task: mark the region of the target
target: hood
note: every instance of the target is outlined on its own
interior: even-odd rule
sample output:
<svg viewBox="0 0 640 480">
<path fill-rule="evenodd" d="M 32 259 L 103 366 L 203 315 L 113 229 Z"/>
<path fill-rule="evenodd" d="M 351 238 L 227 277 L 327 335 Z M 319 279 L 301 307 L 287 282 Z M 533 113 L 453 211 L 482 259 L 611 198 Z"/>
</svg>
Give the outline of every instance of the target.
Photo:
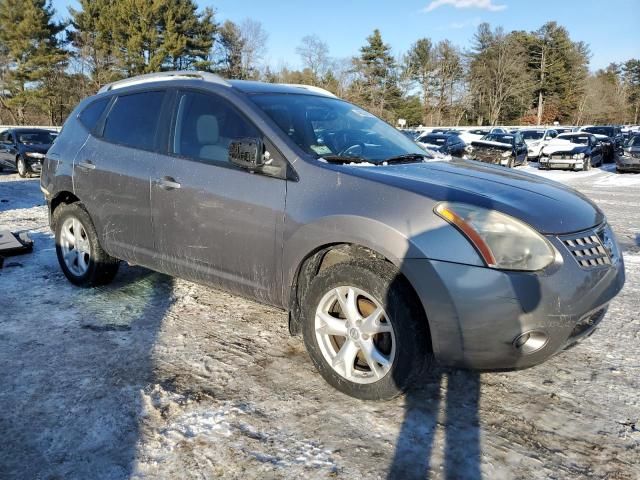
<svg viewBox="0 0 640 480">
<path fill-rule="evenodd" d="M 531 225 L 541 233 L 550 234 L 562 234 L 584 230 L 604 222 L 604 216 L 597 206 L 584 196 L 567 186 L 535 175 L 518 172 L 505 168 L 472 161 L 454 159 L 448 162 L 419 163 L 355 169 L 351 169 L 348 173 L 421 194 L 437 201 L 453 201 L 464 202 L 500 211 L 513 216 Z"/>
<path fill-rule="evenodd" d="M 47 153 L 51 146 L 51 144 L 20 144 L 20 147 L 23 152 L 28 152 Z"/>
<path fill-rule="evenodd" d="M 549 155 L 559 152 L 570 154 L 585 153 L 590 149 L 587 145 L 576 143 L 574 143 L 568 140 L 560 139 L 553 139 L 548 145 L 544 147 L 542 153 Z"/>
<path fill-rule="evenodd" d="M 510 144 L 487 140 L 478 140 L 472 142 L 471 145 L 475 148 L 497 149 L 504 150 L 510 150 L 514 147 Z"/>
</svg>

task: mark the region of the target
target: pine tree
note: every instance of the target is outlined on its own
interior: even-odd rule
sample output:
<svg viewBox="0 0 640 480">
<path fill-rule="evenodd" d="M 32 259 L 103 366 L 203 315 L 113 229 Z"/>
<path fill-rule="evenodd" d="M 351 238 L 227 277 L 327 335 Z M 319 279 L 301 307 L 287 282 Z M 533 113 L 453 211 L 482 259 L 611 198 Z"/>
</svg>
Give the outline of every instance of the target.
<svg viewBox="0 0 640 480">
<path fill-rule="evenodd" d="M 392 55 L 390 46 L 384 43 L 379 30 L 375 29 L 372 35 L 367 38 L 367 44 L 360 48 L 360 56 L 354 59 L 354 67 L 360 78 L 356 81 L 355 92 L 361 103 L 374 113 L 390 121 L 394 120 L 394 110 L 401 98 L 401 93 L 398 87 L 397 79 L 396 62 Z"/>
<path fill-rule="evenodd" d="M 433 46 L 431 40 L 427 38 L 421 38 L 412 45 L 404 59 L 404 67 L 406 76 L 419 86 L 421 93 L 423 106 L 422 123 L 427 124 L 434 124 L 433 114 L 431 106 L 431 92 L 435 67 Z"/>
<path fill-rule="evenodd" d="M 111 24 L 113 2 L 109 0 L 78 0 L 80 9 L 69 8 L 71 19 L 70 24 L 72 28 L 67 32 L 67 36 L 73 48 L 73 55 L 79 65 L 79 72 L 89 78 L 90 87 L 82 90 L 87 94 L 98 89 L 103 85 L 118 79 L 121 75 L 115 68 L 115 62 Z"/>
<path fill-rule="evenodd" d="M 0 56 L 4 64 L 0 66 L 2 89 L 0 97 L 0 105 L 7 110 L 15 123 L 24 124 L 27 106 L 46 92 L 51 76 L 65 69 L 67 54 L 61 47 L 57 36 L 65 26 L 53 21 L 54 11 L 49 1 L 45 0 L 0 0 Z"/>
<path fill-rule="evenodd" d="M 217 60 L 217 65 L 216 69 L 219 73 L 227 78 L 236 79 L 244 79 L 242 60 L 242 54 L 244 46 L 244 42 L 240 31 L 238 27 L 234 22 L 227 20 L 221 26 L 218 31 Z"/>
</svg>

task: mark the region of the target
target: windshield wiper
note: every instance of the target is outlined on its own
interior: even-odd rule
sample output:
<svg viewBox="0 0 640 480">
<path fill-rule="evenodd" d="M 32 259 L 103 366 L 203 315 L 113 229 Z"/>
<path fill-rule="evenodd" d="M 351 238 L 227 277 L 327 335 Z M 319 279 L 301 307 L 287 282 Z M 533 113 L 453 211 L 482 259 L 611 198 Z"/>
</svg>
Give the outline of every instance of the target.
<svg viewBox="0 0 640 480">
<path fill-rule="evenodd" d="M 426 158 L 433 158 L 428 155 L 429 154 L 414 153 L 409 154 L 404 154 L 391 157 L 386 159 L 381 163 L 410 163 L 418 161 L 422 162 Z"/>
<path fill-rule="evenodd" d="M 330 155 L 319 157 L 330 163 L 374 163 L 362 157 L 356 156 L 352 156 Z"/>
</svg>

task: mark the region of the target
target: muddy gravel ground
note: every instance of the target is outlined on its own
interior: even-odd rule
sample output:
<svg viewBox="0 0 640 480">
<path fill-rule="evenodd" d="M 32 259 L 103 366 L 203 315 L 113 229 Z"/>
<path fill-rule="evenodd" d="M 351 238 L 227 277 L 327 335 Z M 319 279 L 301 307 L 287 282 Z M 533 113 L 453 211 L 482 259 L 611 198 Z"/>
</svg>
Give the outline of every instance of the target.
<svg viewBox="0 0 640 480">
<path fill-rule="evenodd" d="M 591 338 L 537 367 L 517 372 L 480 374 L 439 368 L 422 378 L 420 386 L 405 397 L 383 403 L 360 402 L 332 390 L 314 370 L 300 339 L 288 335 L 286 315 L 281 311 L 182 280 L 173 279 L 138 267 L 123 266 L 113 285 L 88 291 L 70 286 L 59 269 L 38 179 L 24 180 L 7 173 L 0 173 L 0 227 L 29 231 L 36 244 L 33 253 L 6 259 L 0 274 L 0 479 L 240 478 L 363 478 L 477 478 L 640 479 L 640 175 L 616 175 L 609 166 L 589 172 L 545 172 L 545 176 L 569 183 L 597 202 L 606 212 L 622 245 L 627 267 L 627 284 L 612 304 L 604 322 Z"/>
</svg>

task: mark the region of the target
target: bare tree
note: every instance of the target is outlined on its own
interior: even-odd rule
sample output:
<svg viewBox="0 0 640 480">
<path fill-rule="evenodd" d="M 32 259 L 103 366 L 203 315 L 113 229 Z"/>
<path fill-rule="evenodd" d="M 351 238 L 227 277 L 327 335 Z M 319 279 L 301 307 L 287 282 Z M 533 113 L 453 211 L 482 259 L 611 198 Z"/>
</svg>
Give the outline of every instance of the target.
<svg viewBox="0 0 640 480">
<path fill-rule="evenodd" d="M 266 54 L 267 48 L 268 34 L 265 30 L 260 22 L 252 19 L 245 19 L 240 23 L 239 27 L 242 44 L 242 67 L 245 78 L 258 78 L 260 63 Z"/>
<path fill-rule="evenodd" d="M 307 35 L 302 38 L 300 45 L 296 48 L 296 52 L 300 57 L 302 61 L 303 67 L 309 70 L 311 74 L 314 83 L 317 85 L 327 72 L 329 68 L 329 48 L 326 42 L 322 41 L 317 35 Z"/>
</svg>

